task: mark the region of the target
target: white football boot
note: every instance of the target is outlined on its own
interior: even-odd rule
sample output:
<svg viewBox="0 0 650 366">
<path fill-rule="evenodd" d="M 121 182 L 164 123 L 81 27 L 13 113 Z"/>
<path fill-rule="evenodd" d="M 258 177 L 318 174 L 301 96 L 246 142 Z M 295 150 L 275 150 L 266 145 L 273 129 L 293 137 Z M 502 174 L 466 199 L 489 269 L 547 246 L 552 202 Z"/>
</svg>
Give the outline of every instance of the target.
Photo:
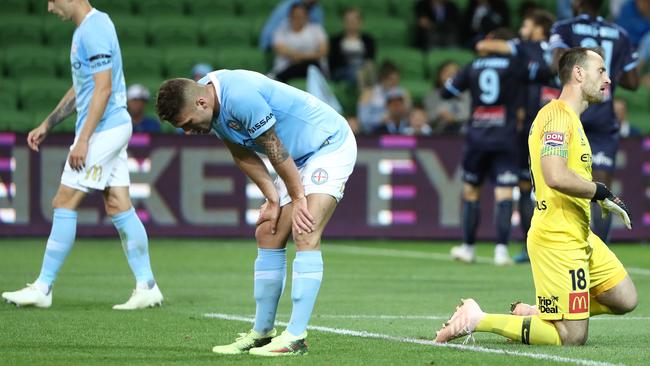
<svg viewBox="0 0 650 366">
<path fill-rule="evenodd" d="M 3 292 L 1 297 L 8 302 L 14 304 L 18 307 L 23 306 L 34 306 L 40 308 L 49 308 L 52 303 L 52 294 L 53 290 L 50 289 L 49 293 L 45 294 L 42 290 L 38 288 L 33 284 L 28 284 L 25 288 L 12 292 Z"/>
<path fill-rule="evenodd" d="M 464 243 L 461 245 L 452 247 L 451 252 L 451 257 L 456 260 L 467 263 L 471 263 L 475 262 L 476 258 L 475 250 L 474 245 L 469 245 Z"/>
<path fill-rule="evenodd" d="M 113 310 L 132 310 L 148 308 L 148 307 L 161 306 L 163 301 L 163 296 L 156 283 L 155 285 L 150 289 L 140 289 L 136 288 L 127 302 L 113 306 Z"/>
<path fill-rule="evenodd" d="M 498 266 L 504 266 L 511 265 L 514 263 L 513 262 L 509 254 L 507 245 L 503 244 L 498 244 L 495 246 L 494 257 L 494 264 Z"/>
</svg>

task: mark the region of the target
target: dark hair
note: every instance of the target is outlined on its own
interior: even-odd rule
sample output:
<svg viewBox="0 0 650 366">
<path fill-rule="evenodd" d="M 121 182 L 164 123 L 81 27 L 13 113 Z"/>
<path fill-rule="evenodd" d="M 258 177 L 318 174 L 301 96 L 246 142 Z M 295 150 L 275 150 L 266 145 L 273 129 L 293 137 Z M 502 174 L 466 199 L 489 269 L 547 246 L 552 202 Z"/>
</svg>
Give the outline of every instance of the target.
<svg viewBox="0 0 650 366">
<path fill-rule="evenodd" d="M 341 14 L 344 16 L 348 14 L 349 13 L 357 13 L 359 17 L 359 18 L 363 18 L 362 13 L 360 8 L 355 6 L 351 6 L 344 9 L 344 10 Z"/>
<path fill-rule="evenodd" d="M 489 33 L 489 37 L 493 39 L 502 40 L 508 40 L 513 39 L 515 35 L 511 29 L 506 27 L 499 27 Z"/>
<path fill-rule="evenodd" d="M 564 85 L 571 79 L 572 71 L 575 65 L 584 66 L 587 59 L 588 51 L 594 52 L 603 57 L 602 49 L 598 48 L 593 48 L 575 47 L 568 50 L 560 57 L 558 67 L 558 72 L 561 83 Z"/>
<path fill-rule="evenodd" d="M 292 4 L 289 11 L 289 15 L 293 13 L 293 11 L 299 8 L 301 8 L 305 10 L 307 12 L 309 11 L 307 6 L 301 2 L 297 2 L 297 3 Z"/>
<path fill-rule="evenodd" d="M 523 19 L 530 19 L 535 25 L 543 28 L 544 35 L 547 39 L 550 35 L 550 31 L 555 21 L 555 16 L 549 12 L 545 10 L 539 9 L 535 9 L 527 14 Z"/>
<path fill-rule="evenodd" d="M 189 79 L 181 78 L 174 78 L 166 81 L 160 86 L 156 101 L 156 112 L 160 120 L 169 122 L 175 125 L 178 115 L 185 106 L 188 87 L 193 81 Z"/>
<path fill-rule="evenodd" d="M 378 72 L 378 76 L 379 80 L 384 80 L 389 76 L 394 73 L 399 73 L 400 71 L 398 67 L 391 61 L 389 60 L 385 60 L 381 65 Z"/>
<path fill-rule="evenodd" d="M 602 7 L 604 2 L 604 0 L 581 0 L 579 3 L 579 10 L 589 12 L 598 13 Z"/>
</svg>

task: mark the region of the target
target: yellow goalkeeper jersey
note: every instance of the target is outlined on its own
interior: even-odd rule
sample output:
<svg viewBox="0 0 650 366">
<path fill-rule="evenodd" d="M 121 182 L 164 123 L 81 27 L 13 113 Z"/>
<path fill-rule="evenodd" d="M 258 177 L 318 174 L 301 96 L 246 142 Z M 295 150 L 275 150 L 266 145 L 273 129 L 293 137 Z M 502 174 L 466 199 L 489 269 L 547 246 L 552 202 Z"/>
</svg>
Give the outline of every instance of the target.
<svg viewBox="0 0 650 366">
<path fill-rule="evenodd" d="M 568 168 L 586 180 L 592 181 L 591 168 L 592 158 L 591 149 L 578 116 L 566 103 L 560 100 L 553 100 L 541 109 L 537 115 L 531 127 L 528 139 L 531 172 L 536 200 L 536 205 L 527 239 L 534 244 L 556 248 L 573 249 L 587 246 L 587 238 L 589 234 L 590 210 L 590 200 L 570 196 L 550 188 L 545 182 L 541 168 L 541 157 L 553 155 L 566 158 Z"/>
</svg>

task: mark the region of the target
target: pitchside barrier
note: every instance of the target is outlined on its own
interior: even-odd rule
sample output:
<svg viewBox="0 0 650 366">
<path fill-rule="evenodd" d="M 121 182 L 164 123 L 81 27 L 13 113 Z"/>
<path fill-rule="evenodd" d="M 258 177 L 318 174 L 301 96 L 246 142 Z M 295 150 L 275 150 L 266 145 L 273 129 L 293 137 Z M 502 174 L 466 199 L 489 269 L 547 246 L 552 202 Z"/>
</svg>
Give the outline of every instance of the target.
<svg viewBox="0 0 650 366">
<path fill-rule="evenodd" d="M 460 164 L 464 138 L 447 136 L 420 138 L 404 136 L 358 137 L 358 158 L 355 170 L 345 189 L 345 195 L 326 230 L 326 238 L 384 238 L 445 239 L 460 240 L 462 182 Z M 235 166 L 226 148 L 216 137 L 134 134 L 129 147 L 129 164 L 132 182 L 131 195 L 138 214 L 152 237 L 252 237 L 262 196 L 260 192 Z M 50 230 L 51 216 L 51 202 L 56 190 L 73 135 L 52 135 L 44 143 L 39 154 L 29 151 L 24 134 L 0 133 L 0 236 L 47 236 Z M 613 234 L 614 240 L 646 241 L 650 236 L 650 138 L 622 140 L 617 162 L 616 180 L 612 188 L 615 193 L 621 193 L 630 208 L 634 227 L 632 231 L 625 230 L 616 218 Z M 115 236 L 115 229 L 104 212 L 101 195 L 97 193 L 89 196 L 79 210 L 77 234 L 81 236 Z M 479 238 L 490 241 L 495 235 L 493 197 L 489 186 L 483 189 Z M 513 226 L 513 238 L 521 237 L 520 228 Z M 316 180 L 327 179 L 326 172 L 320 171 Z M 517 223 L 519 217 L 515 211 L 512 222 Z"/>
</svg>

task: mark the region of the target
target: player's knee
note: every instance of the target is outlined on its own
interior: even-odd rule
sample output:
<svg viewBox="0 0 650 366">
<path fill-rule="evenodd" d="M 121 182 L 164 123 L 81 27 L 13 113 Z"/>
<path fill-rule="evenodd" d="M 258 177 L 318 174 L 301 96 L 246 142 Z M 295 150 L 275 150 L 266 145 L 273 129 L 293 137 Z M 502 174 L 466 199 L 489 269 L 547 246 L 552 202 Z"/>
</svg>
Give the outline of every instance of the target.
<svg viewBox="0 0 650 366">
<path fill-rule="evenodd" d="M 470 184 L 466 183 L 464 184 L 463 193 L 463 199 L 467 201 L 478 201 L 480 197 L 480 187 L 474 186 Z"/>
<path fill-rule="evenodd" d="M 564 334 L 560 334 L 561 341 L 563 346 L 580 346 L 585 345 L 588 339 L 588 334 L 587 330 L 581 331 L 583 330 L 574 330 Z"/>
<path fill-rule="evenodd" d="M 616 306 L 611 306 L 610 308 L 615 314 L 620 315 L 628 313 L 633 311 L 638 305 L 638 299 L 636 291 L 632 292 L 634 293 L 629 294 L 623 299 L 616 304 Z"/>
<path fill-rule="evenodd" d="M 120 203 L 117 198 L 110 196 L 105 199 L 105 200 L 104 204 L 106 213 L 111 216 L 117 215 L 121 212 L 126 211 L 126 209 L 123 209 L 122 205 Z"/>
</svg>

